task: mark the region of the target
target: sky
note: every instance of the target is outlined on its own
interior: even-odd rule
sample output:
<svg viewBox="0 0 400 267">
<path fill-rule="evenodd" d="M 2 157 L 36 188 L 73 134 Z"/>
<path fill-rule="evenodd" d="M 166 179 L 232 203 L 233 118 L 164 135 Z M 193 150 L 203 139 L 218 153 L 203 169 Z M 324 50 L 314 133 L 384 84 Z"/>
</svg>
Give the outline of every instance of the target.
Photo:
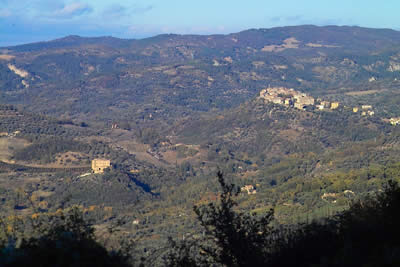
<svg viewBox="0 0 400 267">
<path fill-rule="evenodd" d="M 312 24 L 321 26 L 328 25 L 346 25 L 376 28 L 389 28 L 400 30 L 400 21 L 398 14 L 400 7 L 400 0 L 273 0 L 125 0 L 114 1 L 110 0 L 0 0 L 0 47 L 55 39 L 70 35 L 91 36 L 111 36 L 132 39 L 143 38 L 165 33 L 190 34 L 223 34 L 241 31 L 252 28 L 269 28 L 273 27 Z"/>
</svg>

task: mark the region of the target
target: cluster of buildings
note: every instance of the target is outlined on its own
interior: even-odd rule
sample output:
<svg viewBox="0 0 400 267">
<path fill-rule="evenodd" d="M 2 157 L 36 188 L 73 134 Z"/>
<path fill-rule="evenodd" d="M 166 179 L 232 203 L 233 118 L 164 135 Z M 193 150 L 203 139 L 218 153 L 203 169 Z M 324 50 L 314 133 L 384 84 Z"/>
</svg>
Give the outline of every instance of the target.
<svg viewBox="0 0 400 267">
<path fill-rule="evenodd" d="M 0 132 L 0 137 L 15 137 L 21 133 L 22 132 L 18 130 L 11 133 L 5 132 Z"/>
<path fill-rule="evenodd" d="M 340 104 L 339 102 L 332 102 L 319 100 L 319 104 L 316 105 L 316 107 L 320 110 L 327 109 L 331 109 L 333 110 L 339 108 Z"/>
<path fill-rule="evenodd" d="M 319 99 L 314 99 L 313 97 L 301 92 L 295 90 L 291 88 L 279 87 L 269 87 L 260 91 L 259 98 L 263 99 L 267 102 L 284 105 L 302 110 L 309 106 L 313 106 L 320 110 L 329 109 L 334 110 L 339 108 L 340 104 L 339 102 L 332 102 L 326 101 Z M 357 107 L 353 107 L 353 112 L 358 113 L 360 112 L 362 116 L 373 116 L 375 113 L 371 105 L 362 105 Z M 400 119 L 393 118 L 392 124 L 395 125 L 400 124 Z"/>
<path fill-rule="evenodd" d="M 356 113 L 361 112 L 361 115 L 364 116 L 372 116 L 376 113 L 373 111 L 373 107 L 370 105 L 363 105 L 360 107 L 353 107 L 353 112 Z"/>
<path fill-rule="evenodd" d="M 389 122 L 391 123 L 389 124 L 396 125 L 400 125 L 400 117 L 393 117 L 395 118 L 390 118 Z"/>
<path fill-rule="evenodd" d="M 335 109 L 339 108 L 339 102 L 332 102 L 319 100 L 319 99 L 315 100 L 313 97 L 301 92 L 297 91 L 292 88 L 278 87 L 268 87 L 268 88 L 261 90 L 259 97 L 265 101 L 288 106 L 296 108 L 301 110 L 309 106 L 314 106 L 319 109 L 322 110 L 326 108 Z"/>
</svg>

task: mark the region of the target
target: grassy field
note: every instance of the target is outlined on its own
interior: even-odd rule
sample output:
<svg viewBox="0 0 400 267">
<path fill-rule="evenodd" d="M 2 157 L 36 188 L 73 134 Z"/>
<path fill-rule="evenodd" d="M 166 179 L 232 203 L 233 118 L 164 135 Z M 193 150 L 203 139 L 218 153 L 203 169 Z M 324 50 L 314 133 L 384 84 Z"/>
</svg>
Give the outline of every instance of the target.
<svg viewBox="0 0 400 267">
<path fill-rule="evenodd" d="M 379 93 L 383 93 L 381 92 L 385 90 L 367 90 L 365 91 L 358 91 L 346 92 L 345 95 L 354 96 L 360 96 L 372 94 Z"/>
<path fill-rule="evenodd" d="M 29 142 L 23 139 L 11 137 L 1 137 L 0 140 L 0 161 L 8 162 L 13 154 L 13 151 L 20 149 L 29 145 Z"/>
</svg>

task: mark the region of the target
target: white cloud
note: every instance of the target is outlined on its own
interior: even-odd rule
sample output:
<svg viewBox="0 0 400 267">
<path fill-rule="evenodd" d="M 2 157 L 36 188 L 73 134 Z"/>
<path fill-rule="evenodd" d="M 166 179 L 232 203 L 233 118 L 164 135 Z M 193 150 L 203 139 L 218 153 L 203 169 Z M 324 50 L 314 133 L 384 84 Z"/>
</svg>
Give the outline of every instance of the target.
<svg viewBox="0 0 400 267">
<path fill-rule="evenodd" d="M 84 3 L 75 2 L 70 4 L 65 5 L 60 9 L 54 11 L 51 16 L 57 18 L 72 18 L 78 16 L 80 16 L 87 13 L 91 13 L 93 10 L 88 4 Z"/>
<path fill-rule="evenodd" d="M 143 14 L 148 12 L 152 10 L 153 6 L 152 5 L 144 6 L 135 5 L 129 6 L 123 6 L 118 4 L 114 4 L 104 9 L 102 14 L 105 19 L 121 20 L 125 18 L 132 18 L 134 14 Z"/>
</svg>

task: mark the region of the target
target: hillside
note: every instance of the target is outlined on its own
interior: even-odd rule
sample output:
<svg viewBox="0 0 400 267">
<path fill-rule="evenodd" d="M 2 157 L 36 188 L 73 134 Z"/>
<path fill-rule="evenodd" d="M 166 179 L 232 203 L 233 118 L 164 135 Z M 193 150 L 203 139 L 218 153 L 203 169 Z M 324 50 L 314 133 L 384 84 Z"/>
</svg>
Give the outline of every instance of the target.
<svg viewBox="0 0 400 267">
<path fill-rule="evenodd" d="M 159 253 L 169 236 L 182 238 L 182 233 L 191 233 L 199 228 L 192 206 L 216 200 L 219 194 L 215 173 L 220 169 L 228 180 L 243 188 L 237 199 L 242 211 L 264 214 L 274 207 L 277 224 L 289 224 L 322 218 L 347 209 L 352 201 L 381 190 L 389 178 L 400 181 L 400 127 L 390 123 L 390 118 L 400 117 L 400 31 L 334 26 L 320 27 L 308 25 L 267 29 L 254 29 L 227 35 L 163 35 L 140 40 L 124 40 L 111 37 L 89 38 L 70 36 L 53 41 L 1 48 L 0 57 L 0 192 L 3 215 L 29 216 L 36 210 L 48 214 L 78 204 L 100 232 L 115 224 L 119 227 L 121 238 L 134 240 L 143 254 Z M 90 169 L 91 160 L 103 157 L 111 161 L 111 168 L 103 174 L 91 174 Z"/>
<path fill-rule="evenodd" d="M 379 111 L 385 116 L 398 115 L 399 111 L 387 94 L 396 92 L 399 87 L 400 56 L 399 51 L 400 33 L 395 31 L 350 27 L 335 27 L 298 26 L 268 29 L 250 30 L 227 35 L 196 36 L 192 35 L 162 35 L 141 40 L 122 40 L 108 37 L 90 38 L 71 36 L 53 41 L 5 48 L 0 59 L 2 103 L 23 104 L 32 111 L 48 113 L 75 119 L 87 119 L 105 121 L 128 121 L 132 124 L 162 124 L 198 112 L 233 107 L 255 96 L 260 90 L 268 85 L 280 85 L 310 93 L 314 96 L 325 96 L 331 100 L 387 103 L 388 107 Z M 351 95 L 348 99 L 344 97 L 345 92 Z"/>
</svg>

